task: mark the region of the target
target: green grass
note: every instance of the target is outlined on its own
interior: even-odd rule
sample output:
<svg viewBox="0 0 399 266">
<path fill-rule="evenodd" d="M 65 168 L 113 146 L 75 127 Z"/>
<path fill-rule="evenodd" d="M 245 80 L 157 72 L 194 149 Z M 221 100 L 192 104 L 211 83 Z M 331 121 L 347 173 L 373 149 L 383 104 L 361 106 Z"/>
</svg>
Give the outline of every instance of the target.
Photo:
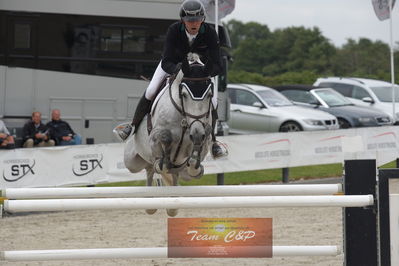
<svg viewBox="0 0 399 266">
<path fill-rule="evenodd" d="M 226 185 L 251 184 L 274 182 L 281 182 L 282 178 L 282 168 L 278 169 L 273 169 L 252 171 L 229 173 L 224 174 L 224 180 Z M 342 176 L 343 167 L 342 164 L 324 164 L 326 165 L 303 166 L 289 168 L 289 181 L 317 178 L 336 177 Z M 216 185 L 216 174 L 206 175 L 199 179 L 194 179 L 190 181 L 180 181 L 181 185 Z M 99 186 L 144 186 L 146 181 L 142 181 L 136 181 L 117 183 L 96 185 Z M 381 168 L 396 168 L 396 161 L 393 161 L 385 165 L 381 166 Z"/>
</svg>

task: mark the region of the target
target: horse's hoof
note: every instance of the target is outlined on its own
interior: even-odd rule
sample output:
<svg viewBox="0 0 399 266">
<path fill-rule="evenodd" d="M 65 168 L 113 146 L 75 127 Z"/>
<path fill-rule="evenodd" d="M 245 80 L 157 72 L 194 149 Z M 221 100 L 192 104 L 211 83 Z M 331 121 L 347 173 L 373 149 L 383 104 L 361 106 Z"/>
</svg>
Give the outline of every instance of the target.
<svg viewBox="0 0 399 266">
<path fill-rule="evenodd" d="M 166 211 L 168 215 L 168 216 L 173 217 L 175 217 L 178 213 L 178 209 L 167 209 Z"/>
<path fill-rule="evenodd" d="M 155 213 L 157 210 L 158 209 L 147 209 L 145 210 L 147 214 L 151 215 Z"/>
<path fill-rule="evenodd" d="M 190 177 L 198 179 L 202 177 L 204 173 L 204 168 L 202 164 L 201 165 L 200 163 L 199 168 L 195 169 L 190 169 L 189 167 L 188 171 L 187 171 L 190 176 Z"/>
</svg>

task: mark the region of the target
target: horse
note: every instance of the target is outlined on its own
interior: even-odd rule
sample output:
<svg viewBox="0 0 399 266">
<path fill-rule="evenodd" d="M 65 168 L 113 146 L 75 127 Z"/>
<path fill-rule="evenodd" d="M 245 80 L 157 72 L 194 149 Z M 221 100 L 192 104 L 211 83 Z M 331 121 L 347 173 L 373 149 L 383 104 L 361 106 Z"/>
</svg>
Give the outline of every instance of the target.
<svg viewBox="0 0 399 266">
<path fill-rule="evenodd" d="M 146 116 L 138 128 L 135 134 L 129 137 L 126 143 L 124 153 L 124 164 L 130 172 L 135 173 L 145 169 L 147 176 L 146 186 L 152 186 L 154 173 L 161 174 L 163 183 L 169 186 L 177 186 L 179 178 L 190 180 L 194 178 L 201 178 L 204 172 L 202 162 L 207 154 L 211 143 L 212 99 L 214 86 L 209 74 L 210 63 L 203 64 L 197 54 L 188 54 L 187 61 L 183 60 L 181 70 L 173 77 L 169 79 L 169 83 L 158 95 L 152 107 L 150 114 Z M 166 213 L 170 216 L 177 216 L 178 209 L 168 209 Z M 149 214 L 155 213 L 157 209 L 145 210 Z"/>
</svg>

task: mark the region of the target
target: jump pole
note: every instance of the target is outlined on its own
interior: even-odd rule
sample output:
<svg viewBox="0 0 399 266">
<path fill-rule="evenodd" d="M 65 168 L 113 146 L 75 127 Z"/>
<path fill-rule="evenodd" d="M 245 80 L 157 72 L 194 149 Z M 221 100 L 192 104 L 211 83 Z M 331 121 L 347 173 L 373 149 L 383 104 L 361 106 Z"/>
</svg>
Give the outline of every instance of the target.
<svg viewBox="0 0 399 266">
<path fill-rule="evenodd" d="M 342 192 L 342 184 L 310 184 L 308 185 L 236 185 L 214 186 L 176 186 L 154 187 L 95 187 L 73 188 L 11 188 L 5 189 L 0 192 L 0 197 L 11 199 L 36 199 L 91 198 L 114 198 L 143 197 L 160 197 L 177 196 L 190 197 L 229 196 L 263 196 L 306 195 L 332 195 Z"/>
<path fill-rule="evenodd" d="M 350 196 L 267 196 L 245 197 L 182 197 L 172 198 L 168 197 L 152 198 L 131 198 L 89 199 L 55 199 L 33 200 L 4 200 L 4 211 L 10 213 L 43 211 L 66 211 L 89 210 L 126 209 L 177 209 L 188 208 L 192 209 L 197 208 L 245 208 L 268 207 L 364 207 L 374 204 L 374 197 L 371 195 L 354 195 Z"/>
<path fill-rule="evenodd" d="M 75 260 L 98 259 L 129 259 L 133 258 L 137 259 L 156 258 L 168 258 L 168 252 L 166 247 L 154 247 L 152 248 L 118 248 L 96 249 L 75 249 L 53 250 L 32 250 L 10 251 L 6 251 L 0 252 L 0 261 L 38 261 L 61 260 Z M 272 249 L 273 253 L 273 257 L 300 256 L 335 256 L 341 253 L 337 246 L 273 246 Z"/>
</svg>

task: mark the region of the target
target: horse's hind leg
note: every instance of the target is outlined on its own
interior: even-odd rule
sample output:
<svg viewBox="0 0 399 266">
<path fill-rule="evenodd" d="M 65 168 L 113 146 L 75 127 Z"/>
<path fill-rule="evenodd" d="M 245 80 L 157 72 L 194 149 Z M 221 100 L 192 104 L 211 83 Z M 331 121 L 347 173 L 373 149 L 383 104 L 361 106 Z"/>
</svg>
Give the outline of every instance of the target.
<svg viewBox="0 0 399 266">
<path fill-rule="evenodd" d="M 178 213 L 178 209 L 168 209 L 166 210 L 168 215 L 172 217 L 176 216 Z M 178 174 L 173 174 L 172 177 L 172 184 L 173 186 L 177 186 L 178 184 Z"/>
<path fill-rule="evenodd" d="M 147 186 L 152 186 L 153 182 L 153 180 L 154 172 L 153 167 L 148 167 L 146 168 L 147 178 Z M 158 210 L 156 209 L 145 209 L 146 213 L 151 215 L 155 213 Z"/>
</svg>

